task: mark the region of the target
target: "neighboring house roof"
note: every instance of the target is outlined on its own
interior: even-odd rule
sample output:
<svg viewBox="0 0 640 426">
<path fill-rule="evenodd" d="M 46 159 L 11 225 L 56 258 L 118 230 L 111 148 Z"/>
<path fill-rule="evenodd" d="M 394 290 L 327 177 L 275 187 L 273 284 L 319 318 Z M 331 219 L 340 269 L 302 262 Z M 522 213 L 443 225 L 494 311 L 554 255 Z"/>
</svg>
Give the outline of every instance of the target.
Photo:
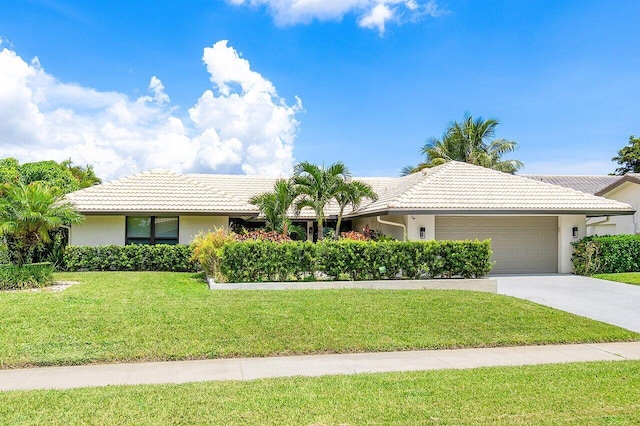
<svg viewBox="0 0 640 426">
<path fill-rule="evenodd" d="M 625 175 L 617 177 L 618 179 L 596 192 L 595 195 L 603 196 L 603 195 L 608 193 L 617 188 L 621 185 L 628 182 L 631 183 L 640 184 L 640 174 L 636 173 L 626 173 Z"/>
<path fill-rule="evenodd" d="M 598 192 L 621 179 L 621 176 L 595 175 L 531 175 L 525 174 L 520 176 L 539 181 L 581 191 L 586 193 L 599 195 Z"/>
<path fill-rule="evenodd" d="M 354 217 L 381 214 L 484 214 L 585 214 L 591 216 L 634 213 L 629 205 L 571 189 L 454 161 L 400 178 L 353 178 L 371 185 L 380 198 L 375 202 L 365 202 L 356 212 L 345 211 L 345 215 Z M 190 174 L 182 175 L 164 170 L 153 170 L 74 192 L 66 196 L 80 212 L 90 214 L 165 213 L 245 215 L 258 215 L 258 209 L 247 202 L 252 196 L 272 190 L 276 177 L 241 175 Z M 325 211 L 327 216 L 338 215 L 337 204 L 331 203 Z M 313 219 L 315 214 L 306 208 L 299 217 Z"/>
</svg>

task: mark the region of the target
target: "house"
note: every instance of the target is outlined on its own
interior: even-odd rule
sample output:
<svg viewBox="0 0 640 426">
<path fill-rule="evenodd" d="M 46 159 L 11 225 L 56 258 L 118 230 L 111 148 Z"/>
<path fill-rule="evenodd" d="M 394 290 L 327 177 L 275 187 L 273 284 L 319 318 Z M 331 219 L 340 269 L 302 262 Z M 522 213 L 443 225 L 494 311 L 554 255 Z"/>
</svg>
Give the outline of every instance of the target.
<svg viewBox="0 0 640 426">
<path fill-rule="evenodd" d="M 495 264 L 494 273 L 526 273 L 571 272 L 571 243 L 586 235 L 587 218 L 633 215 L 634 210 L 629 204 L 597 196 L 573 189 L 458 162 L 450 162 L 409 176 L 394 178 L 357 178 L 372 185 L 380 198 L 375 202 L 364 203 L 359 209 L 344 214 L 355 230 L 368 226 L 400 239 L 416 240 L 475 239 L 491 238 Z M 70 243 L 74 245 L 189 243 L 199 231 L 241 223 L 260 221 L 258 209 L 247 201 L 251 196 L 272 190 L 275 177 L 190 174 L 183 175 L 164 170 L 152 170 L 71 193 L 67 197 L 86 217 L 86 221 L 71 228 Z M 313 232 L 314 216 L 312 210 L 304 210 L 293 220 L 305 225 L 308 232 Z M 338 214 L 335 206 L 328 206 L 327 216 Z"/>
<path fill-rule="evenodd" d="M 640 204 L 640 174 L 628 173 L 623 176 L 564 176 L 542 175 L 521 175 L 538 181 L 549 183 L 618 201 L 628 204 L 637 212 L 632 215 L 616 216 L 608 216 L 589 219 L 587 223 L 587 235 L 605 235 L 636 234 L 640 233 L 639 217 L 638 208 Z"/>
</svg>

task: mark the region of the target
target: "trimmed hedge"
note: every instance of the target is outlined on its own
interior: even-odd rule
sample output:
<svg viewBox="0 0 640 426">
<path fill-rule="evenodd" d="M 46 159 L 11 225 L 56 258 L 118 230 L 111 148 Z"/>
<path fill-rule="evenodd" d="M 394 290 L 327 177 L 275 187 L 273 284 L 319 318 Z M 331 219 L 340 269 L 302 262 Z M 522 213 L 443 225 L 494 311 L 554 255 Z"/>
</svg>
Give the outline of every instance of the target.
<svg viewBox="0 0 640 426">
<path fill-rule="evenodd" d="M 44 287 L 53 283 L 53 265 L 47 261 L 42 263 L 26 264 L 22 266 L 12 265 L 0 265 L 0 290 L 9 290 L 33 288 Z"/>
<path fill-rule="evenodd" d="M 183 272 L 194 272 L 198 270 L 196 263 L 191 260 L 193 251 L 191 246 L 183 245 L 133 245 L 120 246 L 114 245 L 92 247 L 88 246 L 67 246 L 64 255 L 64 263 L 66 270 L 73 271 L 83 270 L 90 271 L 160 271 Z"/>
<path fill-rule="evenodd" d="M 640 272 L 640 235 L 617 235 L 615 236 L 600 236 L 586 237 L 579 241 L 571 244 L 574 246 L 574 253 L 572 259 L 575 272 L 581 275 L 591 275 L 601 273 Z"/>
<path fill-rule="evenodd" d="M 224 246 L 221 261 L 221 271 L 229 282 L 248 282 L 312 280 L 318 275 L 325 276 L 329 279 L 339 279 L 360 280 L 406 278 L 410 279 L 443 277 L 448 278 L 460 276 L 466 278 L 485 276 L 492 269 L 490 241 L 440 241 L 410 242 L 388 241 L 381 242 L 344 240 L 315 243 L 307 242 L 295 242 L 277 243 L 269 241 L 250 241 L 229 243 Z"/>
</svg>

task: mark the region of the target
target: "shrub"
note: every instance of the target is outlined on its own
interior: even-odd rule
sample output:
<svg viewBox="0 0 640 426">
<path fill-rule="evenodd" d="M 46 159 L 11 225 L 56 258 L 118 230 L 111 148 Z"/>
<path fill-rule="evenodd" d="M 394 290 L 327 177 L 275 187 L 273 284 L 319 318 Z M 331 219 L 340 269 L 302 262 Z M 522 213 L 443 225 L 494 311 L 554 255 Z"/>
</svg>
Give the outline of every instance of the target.
<svg viewBox="0 0 640 426">
<path fill-rule="evenodd" d="M 296 242 L 278 243 L 270 241 L 249 241 L 228 243 L 222 248 L 220 270 L 230 282 L 286 281 L 311 279 L 319 274 L 332 279 L 344 279 L 357 280 L 407 278 L 411 279 L 461 276 L 467 278 L 484 276 L 492 269 L 490 241 L 437 241 L 415 242 L 385 241 L 384 242 L 346 240 L 326 241 L 314 244 L 310 242 Z"/>
<path fill-rule="evenodd" d="M 121 246 L 114 245 L 100 246 L 67 246 L 64 255 L 65 268 L 70 271 L 86 270 L 91 271 L 156 271 L 193 272 L 197 271 L 197 265 L 192 259 L 193 250 L 191 246 L 181 245 L 133 245 Z"/>
<path fill-rule="evenodd" d="M 53 264 L 46 262 L 41 263 L 27 264 L 21 266 L 13 265 L 0 265 L 0 290 L 22 289 L 42 287 L 53 284 Z"/>
<path fill-rule="evenodd" d="M 249 241 L 229 243 L 225 245 L 222 252 L 221 271 L 229 282 L 249 282 L 301 280 L 313 276 L 315 270 L 316 248 L 314 244 L 307 241 L 303 242 L 297 241 L 282 243 L 266 240 L 249 240 Z"/>
<path fill-rule="evenodd" d="M 223 246 L 227 243 L 235 241 L 234 234 L 227 234 L 221 227 L 213 232 L 199 233 L 194 239 L 192 244 L 193 252 L 191 258 L 192 261 L 198 263 L 209 277 L 213 277 L 215 281 L 220 282 L 224 280 L 224 276 L 220 272 L 220 260 Z"/>
<path fill-rule="evenodd" d="M 615 236 L 600 236 L 586 237 L 579 241 L 571 244 L 574 246 L 574 253 L 572 259 L 575 272 L 581 275 L 591 275 L 601 273 L 640 272 L 640 235 L 617 235 Z"/>
<path fill-rule="evenodd" d="M 0 243 L 0 265 L 6 264 L 10 263 L 10 259 L 8 251 L 6 244 L 4 244 Z"/>
</svg>

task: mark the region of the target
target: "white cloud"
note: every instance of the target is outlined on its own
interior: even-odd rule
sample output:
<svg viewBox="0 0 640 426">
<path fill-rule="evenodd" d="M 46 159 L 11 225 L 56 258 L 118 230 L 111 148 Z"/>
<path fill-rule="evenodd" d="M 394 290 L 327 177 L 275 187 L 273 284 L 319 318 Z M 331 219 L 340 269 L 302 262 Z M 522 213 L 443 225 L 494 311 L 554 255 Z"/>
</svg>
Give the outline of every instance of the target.
<svg viewBox="0 0 640 426">
<path fill-rule="evenodd" d="M 441 8 L 435 0 L 228 0 L 228 2 L 235 5 L 266 6 L 269 10 L 278 25 L 289 25 L 301 23 L 309 23 L 315 19 L 322 20 L 341 20 L 346 14 L 353 13 L 358 17 L 358 22 L 361 27 L 377 29 L 383 35 L 386 23 L 393 22 L 402 23 L 408 21 L 413 21 L 425 15 L 435 17 L 448 13 L 445 9 Z"/>
<path fill-rule="evenodd" d="M 251 68 L 249 62 L 241 57 L 225 40 L 204 50 L 203 60 L 211 76 L 212 89 L 205 91 L 185 117 L 177 116 L 178 107 L 172 105 L 161 80 L 155 76 L 151 77 L 147 94 L 134 100 L 119 92 L 102 92 L 75 84 L 61 82 L 46 72 L 35 57 L 29 64 L 7 47 L 0 51 L 0 157 L 14 156 L 22 162 L 50 159 L 59 161 L 71 157 L 76 164 L 93 164 L 99 176 L 108 179 L 152 168 L 169 168 L 179 172 L 200 171 L 223 171 L 285 175 L 291 172 L 293 161 L 293 146 L 299 124 L 294 116 L 303 109 L 299 99 L 291 106 L 279 97 L 273 84 Z"/>
</svg>

